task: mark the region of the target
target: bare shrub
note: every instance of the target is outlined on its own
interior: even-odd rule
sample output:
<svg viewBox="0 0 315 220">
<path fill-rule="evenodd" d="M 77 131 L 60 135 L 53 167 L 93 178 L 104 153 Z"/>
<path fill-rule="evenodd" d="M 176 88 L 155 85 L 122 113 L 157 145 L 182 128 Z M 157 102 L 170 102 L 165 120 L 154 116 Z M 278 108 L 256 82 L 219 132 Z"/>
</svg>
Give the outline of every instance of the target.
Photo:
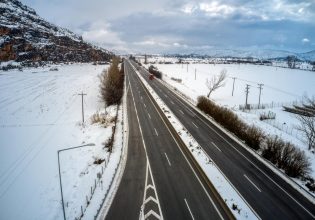
<svg viewBox="0 0 315 220">
<path fill-rule="evenodd" d="M 108 138 L 104 144 L 104 148 L 108 149 L 108 152 L 110 152 L 112 148 L 113 143 L 113 139 L 112 136 Z"/>
<path fill-rule="evenodd" d="M 267 112 L 269 113 L 264 112 L 260 113 L 259 119 L 262 121 L 265 120 L 271 119 L 275 119 L 276 118 L 276 114 L 270 111 Z"/>
<path fill-rule="evenodd" d="M 117 116 L 111 116 L 113 117 L 109 117 L 108 120 L 109 123 L 113 123 L 117 120 Z"/>
<path fill-rule="evenodd" d="M 105 161 L 105 159 L 97 158 L 96 157 L 93 163 L 94 164 L 98 165 L 101 164 Z"/>
<path fill-rule="evenodd" d="M 98 112 L 97 112 L 93 114 L 90 119 L 91 119 L 91 123 L 94 124 L 98 123 L 102 124 L 106 124 L 106 117 L 105 115 Z"/>
<path fill-rule="evenodd" d="M 259 128 L 253 125 L 251 126 L 247 126 L 247 128 L 244 133 L 243 140 L 244 138 L 245 142 L 247 145 L 255 150 L 261 149 L 260 148 L 260 146 L 262 141 L 265 136 L 262 130 Z"/>
<path fill-rule="evenodd" d="M 290 159 L 283 169 L 284 169 L 286 174 L 292 177 L 302 177 L 308 175 L 311 170 L 309 161 L 305 155 L 305 153 L 299 149 L 295 147 L 294 146 L 293 150 L 290 155 Z"/>
<path fill-rule="evenodd" d="M 289 142 L 285 142 L 277 136 L 272 137 L 268 137 L 262 151 L 262 156 L 274 164 L 279 168 L 284 170 L 286 174 L 292 177 L 303 177 L 307 176 L 310 171 L 310 163 L 303 151 L 302 151 Z"/>
<path fill-rule="evenodd" d="M 274 164 L 278 164 L 281 158 L 281 153 L 283 146 L 284 148 L 284 142 L 277 136 L 273 136 L 275 137 L 268 137 L 266 138 L 264 147 L 262 149 L 262 156 L 273 163 Z"/>
</svg>

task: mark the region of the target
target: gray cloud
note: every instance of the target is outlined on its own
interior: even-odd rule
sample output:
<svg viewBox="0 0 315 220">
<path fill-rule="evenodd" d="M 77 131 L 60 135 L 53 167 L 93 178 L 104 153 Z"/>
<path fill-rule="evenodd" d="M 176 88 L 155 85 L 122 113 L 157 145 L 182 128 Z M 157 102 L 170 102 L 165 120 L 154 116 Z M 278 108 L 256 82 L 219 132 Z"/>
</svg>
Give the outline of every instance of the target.
<svg viewBox="0 0 315 220">
<path fill-rule="evenodd" d="M 124 0 L 111 1 L 107 0 L 52 0 L 48 1 L 42 0 L 21 0 L 27 5 L 36 9 L 40 15 L 52 22 L 70 29 L 82 35 L 84 39 L 107 48 L 123 51 L 146 52 L 154 52 L 154 53 L 208 50 L 214 47 L 227 48 L 250 48 L 277 49 L 299 51 L 306 51 L 314 49 L 314 44 L 308 42 L 315 42 L 315 7 L 314 2 L 308 1 L 280 0 L 259 1 L 231 0 L 205 1 L 195 0 L 162 0 L 158 1 L 150 0 L 136 0 L 132 1 Z"/>
</svg>

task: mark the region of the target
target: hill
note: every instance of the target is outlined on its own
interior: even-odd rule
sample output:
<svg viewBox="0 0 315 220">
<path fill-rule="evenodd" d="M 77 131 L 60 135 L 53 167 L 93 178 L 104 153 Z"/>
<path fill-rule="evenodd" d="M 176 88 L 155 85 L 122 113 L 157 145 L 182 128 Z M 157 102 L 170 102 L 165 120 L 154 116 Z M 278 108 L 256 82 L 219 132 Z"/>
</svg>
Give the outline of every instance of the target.
<svg viewBox="0 0 315 220">
<path fill-rule="evenodd" d="M 30 65 L 34 63 L 52 62 L 56 63 L 63 62 L 83 62 L 104 61 L 108 61 L 113 54 L 110 52 L 101 48 L 98 48 L 90 44 L 83 41 L 83 38 L 66 29 L 57 26 L 46 21 L 36 14 L 35 10 L 22 4 L 22 3 L 16 0 L 0 0 L 0 62 L 14 61 L 19 62 L 25 65 Z"/>
</svg>

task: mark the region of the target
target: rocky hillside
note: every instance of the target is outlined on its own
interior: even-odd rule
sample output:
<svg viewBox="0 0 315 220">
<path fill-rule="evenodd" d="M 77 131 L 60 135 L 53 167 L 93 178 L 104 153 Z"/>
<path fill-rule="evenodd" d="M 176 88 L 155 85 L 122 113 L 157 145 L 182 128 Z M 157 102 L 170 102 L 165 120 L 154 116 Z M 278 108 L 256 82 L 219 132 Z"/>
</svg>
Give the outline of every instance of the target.
<svg viewBox="0 0 315 220">
<path fill-rule="evenodd" d="M 81 37 L 76 35 L 67 29 L 61 28 L 50 23 L 38 16 L 34 10 L 24 5 L 20 2 L 16 0 L 0 0 L 0 62 L 13 61 L 20 62 L 26 64 L 35 63 L 41 63 L 44 61 L 49 61 L 57 63 L 62 62 L 80 62 L 103 61 L 108 61 L 112 55 L 110 52 L 100 48 L 97 48 L 83 41 Z"/>
</svg>

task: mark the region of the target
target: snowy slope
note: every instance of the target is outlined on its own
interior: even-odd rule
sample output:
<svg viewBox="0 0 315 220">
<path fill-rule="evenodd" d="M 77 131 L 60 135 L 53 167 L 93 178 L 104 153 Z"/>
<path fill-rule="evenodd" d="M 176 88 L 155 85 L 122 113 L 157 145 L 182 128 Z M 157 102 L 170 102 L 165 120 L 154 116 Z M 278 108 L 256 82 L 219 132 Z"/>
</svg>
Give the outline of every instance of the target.
<svg viewBox="0 0 315 220">
<path fill-rule="evenodd" d="M 103 49 L 91 45 L 83 41 L 81 37 L 68 30 L 49 23 L 36 14 L 34 10 L 24 5 L 20 2 L 16 0 L 0 0 L 0 61 L 8 61 L 12 60 L 17 61 L 43 61 L 66 62 L 70 61 L 79 62 L 102 61 L 107 61 L 110 59 L 111 53 Z"/>
</svg>

